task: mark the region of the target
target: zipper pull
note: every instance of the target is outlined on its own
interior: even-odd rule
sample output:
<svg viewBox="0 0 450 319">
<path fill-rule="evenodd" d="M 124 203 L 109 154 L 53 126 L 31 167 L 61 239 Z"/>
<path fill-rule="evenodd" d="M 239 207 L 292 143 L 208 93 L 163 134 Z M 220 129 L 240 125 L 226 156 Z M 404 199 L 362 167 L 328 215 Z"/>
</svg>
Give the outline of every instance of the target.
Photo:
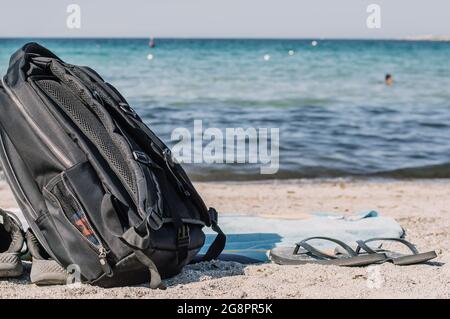
<svg viewBox="0 0 450 319">
<path fill-rule="evenodd" d="M 107 252 L 106 250 L 102 245 L 99 250 L 100 252 L 98 258 L 99 256 L 99 261 L 102 268 L 104 272 L 108 277 L 112 277 L 113 276 L 113 272 L 111 267 L 108 262 L 106 256 L 107 258 Z"/>
</svg>

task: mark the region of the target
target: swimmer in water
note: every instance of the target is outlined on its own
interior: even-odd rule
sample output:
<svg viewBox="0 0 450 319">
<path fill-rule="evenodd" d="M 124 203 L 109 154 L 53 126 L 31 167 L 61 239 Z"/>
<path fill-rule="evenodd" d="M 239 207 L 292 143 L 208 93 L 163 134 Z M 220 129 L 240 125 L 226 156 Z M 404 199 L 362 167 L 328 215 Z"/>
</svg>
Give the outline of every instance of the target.
<svg viewBox="0 0 450 319">
<path fill-rule="evenodd" d="M 391 74 L 386 74 L 385 79 L 385 83 L 387 86 L 391 86 L 393 83 L 393 79 Z"/>
</svg>

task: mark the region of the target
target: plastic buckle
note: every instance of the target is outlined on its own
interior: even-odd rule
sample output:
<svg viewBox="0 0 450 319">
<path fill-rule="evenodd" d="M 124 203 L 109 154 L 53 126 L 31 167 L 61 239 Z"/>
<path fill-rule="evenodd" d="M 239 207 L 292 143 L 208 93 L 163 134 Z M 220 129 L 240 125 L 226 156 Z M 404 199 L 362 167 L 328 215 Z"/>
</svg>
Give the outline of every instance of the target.
<svg viewBox="0 0 450 319">
<path fill-rule="evenodd" d="M 190 236 L 189 234 L 190 230 L 188 225 L 184 225 L 179 228 L 178 227 L 177 242 L 177 247 L 184 247 L 189 246 L 190 240 Z"/>
<path fill-rule="evenodd" d="M 147 154 L 143 152 L 139 151 L 133 151 L 133 156 L 135 160 L 143 164 L 150 165 L 151 163 L 151 162 Z"/>
<path fill-rule="evenodd" d="M 137 113 L 129 106 L 129 104 L 122 102 L 120 102 L 119 105 L 120 109 L 126 113 L 135 117 L 136 117 Z"/>
<path fill-rule="evenodd" d="M 162 216 L 161 216 L 152 209 L 152 211 L 148 214 L 147 218 L 147 222 L 150 227 L 154 230 L 157 230 L 161 228 L 163 224 L 163 221 Z"/>
</svg>

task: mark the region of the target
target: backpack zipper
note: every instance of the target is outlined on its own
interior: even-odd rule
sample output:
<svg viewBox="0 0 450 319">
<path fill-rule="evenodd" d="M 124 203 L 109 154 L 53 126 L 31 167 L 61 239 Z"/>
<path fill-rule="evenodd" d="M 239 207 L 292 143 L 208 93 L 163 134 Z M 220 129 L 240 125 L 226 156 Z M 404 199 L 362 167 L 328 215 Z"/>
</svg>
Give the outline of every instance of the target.
<svg viewBox="0 0 450 319">
<path fill-rule="evenodd" d="M 107 257 L 108 251 L 105 247 L 100 238 L 96 232 L 90 221 L 88 217 L 82 208 L 80 203 L 66 183 L 66 182 L 63 176 L 62 182 L 67 191 L 73 199 L 85 218 L 87 224 L 92 231 L 93 234 L 99 244 L 97 246 L 93 243 L 82 234 L 80 232 L 77 227 L 75 227 L 65 213 L 63 214 L 71 225 L 75 228 L 88 243 L 98 251 L 98 256 L 100 264 L 103 270 L 108 277 L 111 277 L 113 274 L 112 269 L 108 262 Z M 62 211 L 62 208 L 58 201 L 57 201 L 60 206 Z"/>
<path fill-rule="evenodd" d="M 93 232 L 99 243 L 99 245 L 95 245 L 82 234 L 81 233 L 79 229 L 72 223 L 65 213 L 62 214 L 64 218 L 83 239 L 92 248 L 98 253 L 98 257 L 100 265 L 104 272 L 108 277 L 112 276 L 112 269 L 107 260 L 107 251 L 99 239 L 97 235 Z M 90 223 L 87 219 L 87 217 L 85 218 L 88 224 L 91 229 Z M 61 209 L 62 211 L 62 208 L 58 201 L 56 201 L 58 205 Z"/>
<path fill-rule="evenodd" d="M 54 194 L 52 194 L 49 190 L 45 189 L 48 196 L 50 196 L 52 201 L 57 205 L 58 205 L 62 212 L 63 217 L 66 221 L 87 244 L 94 250 L 98 253 L 98 257 L 100 265 L 107 276 L 112 276 L 112 269 L 107 260 L 107 251 L 92 227 L 86 215 L 83 210 L 83 214 L 88 225 L 93 231 L 95 237 L 99 244 L 100 245 L 96 245 L 84 236 L 80 231 L 72 222 L 63 210 L 62 206 L 59 201 Z M 75 201 L 79 207 L 78 201 L 74 198 Z M 69 192 L 72 197 L 74 196 Z"/>
<path fill-rule="evenodd" d="M 2 83 L 4 87 L 7 94 L 16 105 L 18 109 L 30 126 L 44 143 L 47 145 L 50 150 L 66 168 L 73 166 L 72 162 L 52 141 L 36 123 L 33 119 L 28 113 L 24 106 L 15 94 L 9 87 L 6 83 L 4 78 L 2 78 Z"/>
<path fill-rule="evenodd" d="M 101 246 L 101 247 L 99 250 L 99 256 L 98 254 L 100 264 L 106 276 L 111 277 L 113 276 L 113 272 L 111 267 L 108 262 L 106 256 L 107 258 L 107 250 L 103 247 L 105 246 Z"/>
</svg>

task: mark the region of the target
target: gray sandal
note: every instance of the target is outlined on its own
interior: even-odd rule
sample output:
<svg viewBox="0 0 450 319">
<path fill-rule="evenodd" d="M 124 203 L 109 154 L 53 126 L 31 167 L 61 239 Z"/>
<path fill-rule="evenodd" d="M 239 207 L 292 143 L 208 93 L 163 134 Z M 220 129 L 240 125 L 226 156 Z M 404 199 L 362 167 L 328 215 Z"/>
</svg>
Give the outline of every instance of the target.
<svg viewBox="0 0 450 319">
<path fill-rule="evenodd" d="M 310 237 L 296 244 L 295 248 L 278 247 L 274 248 L 270 251 L 269 258 L 275 263 L 283 265 L 294 265 L 311 264 L 309 263 L 326 265 L 349 266 L 364 266 L 380 262 L 386 260 L 387 256 L 383 253 L 377 253 L 379 252 L 359 254 L 349 246 L 343 242 L 336 239 L 325 237 Z M 343 248 L 346 253 L 333 254 L 335 255 L 328 254 L 315 248 L 307 242 L 314 239 L 319 239 L 333 242 Z"/>
<path fill-rule="evenodd" d="M 21 252 L 24 242 L 23 232 L 20 220 L 13 213 L 0 209 L 0 278 L 8 278 L 21 276 L 23 272 L 23 266 L 20 258 L 21 256 Z"/>
<path fill-rule="evenodd" d="M 67 271 L 46 253 L 44 249 L 40 244 L 34 234 L 29 230 L 28 230 L 25 235 L 28 247 L 32 256 L 32 264 L 30 276 L 31 282 L 39 286 L 48 285 L 63 285 L 67 283 L 68 275 Z"/>
<path fill-rule="evenodd" d="M 404 239 L 398 238 L 374 238 L 363 241 L 357 241 L 358 246 L 356 252 L 358 253 L 362 250 L 370 254 L 377 253 L 384 253 L 387 257 L 385 261 L 387 262 L 391 262 L 396 265 L 410 265 L 424 263 L 428 261 L 437 257 L 436 251 L 431 251 L 423 253 L 420 253 L 414 245 L 408 241 Z M 381 248 L 372 248 L 367 245 L 367 243 L 377 241 L 393 241 L 398 242 L 404 245 L 410 249 L 412 253 L 409 255 L 387 250 Z"/>
</svg>

